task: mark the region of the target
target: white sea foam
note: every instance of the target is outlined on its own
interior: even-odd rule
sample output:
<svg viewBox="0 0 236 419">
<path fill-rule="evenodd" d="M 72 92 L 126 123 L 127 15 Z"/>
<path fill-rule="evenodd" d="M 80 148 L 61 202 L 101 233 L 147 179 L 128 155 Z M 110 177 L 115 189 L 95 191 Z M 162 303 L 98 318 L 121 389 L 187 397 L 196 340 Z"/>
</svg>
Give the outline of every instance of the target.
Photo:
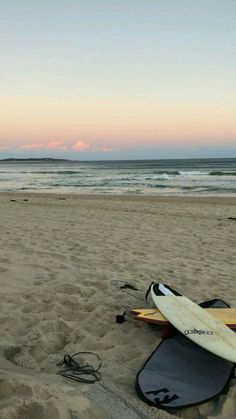
<svg viewBox="0 0 236 419">
<path fill-rule="evenodd" d="M 155 175 L 151 178 L 153 179 L 156 180 L 154 179 L 165 180 L 169 180 L 169 175 L 165 173 L 159 175 Z"/>
<path fill-rule="evenodd" d="M 182 176 L 204 176 L 209 175 L 209 170 L 208 172 L 204 171 L 206 172 L 195 170 L 189 170 L 187 171 L 179 171 L 179 174 Z"/>
</svg>

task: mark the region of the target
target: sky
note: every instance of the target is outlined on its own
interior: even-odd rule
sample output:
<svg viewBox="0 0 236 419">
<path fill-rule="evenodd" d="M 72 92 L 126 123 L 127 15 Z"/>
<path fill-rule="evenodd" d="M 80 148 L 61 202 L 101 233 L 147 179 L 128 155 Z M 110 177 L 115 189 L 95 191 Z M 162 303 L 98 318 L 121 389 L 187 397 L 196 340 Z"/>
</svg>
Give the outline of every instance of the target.
<svg viewBox="0 0 236 419">
<path fill-rule="evenodd" d="M 48 157 L 77 159 L 82 160 L 148 158 L 236 157 L 236 0 L 39 0 L 0 0 L 0 158 Z"/>
</svg>

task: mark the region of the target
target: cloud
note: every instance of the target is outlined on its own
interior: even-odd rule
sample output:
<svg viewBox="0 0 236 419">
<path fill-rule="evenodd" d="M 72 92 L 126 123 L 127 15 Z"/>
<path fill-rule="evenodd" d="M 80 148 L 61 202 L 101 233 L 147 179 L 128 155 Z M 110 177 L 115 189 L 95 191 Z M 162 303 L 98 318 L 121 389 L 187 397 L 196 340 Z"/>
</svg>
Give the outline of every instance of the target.
<svg viewBox="0 0 236 419">
<path fill-rule="evenodd" d="M 15 145 L 16 149 L 21 150 L 55 150 L 65 151 L 71 149 L 78 151 L 84 151 L 90 149 L 91 149 L 91 145 L 88 143 L 81 141 L 79 141 L 73 144 L 68 144 L 68 145 L 63 141 L 50 141 L 52 142 L 44 143 L 27 143 L 16 146 Z M 5 145 L 0 145 L 0 151 L 4 151 L 12 149 L 12 147 Z M 105 148 L 101 151 L 109 151 L 109 150 Z"/>
<path fill-rule="evenodd" d="M 50 149 L 55 149 L 66 150 L 66 147 L 64 142 L 62 141 L 53 141 L 55 142 L 51 142 L 46 145 L 45 148 Z"/>
<path fill-rule="evenodd" d="M 72 145 L 72 148 L 77 151 L 84 151 L 92 147 L 91 146 L 91 145 L 87 143 L 80 141 L 78 141 L 78 142 Z"/>
<path fill-rule="evenodd" d="M 27 150 L 34 149 L 42 149 L 44 146 L 44 144 L 40 143 L 36 143 L 32 144 L 24 144 L 18 147 L 21 149 L 25 149 Z"/>
<path fill-rule="evenodd" d="M 19 149 L 28 150 L 40 150 L 38 149 L 47 150 L 45 149 L 51 150 L 58 149 L 62 150 L 66 150 L 66 146 L 65 146 L 64 142 L 60 141 L 53 141 L 55 142 L 50 142 L 46 144 L 41 143 L 25 144 L 21 145 L 18 147 Z"/>
</svg>

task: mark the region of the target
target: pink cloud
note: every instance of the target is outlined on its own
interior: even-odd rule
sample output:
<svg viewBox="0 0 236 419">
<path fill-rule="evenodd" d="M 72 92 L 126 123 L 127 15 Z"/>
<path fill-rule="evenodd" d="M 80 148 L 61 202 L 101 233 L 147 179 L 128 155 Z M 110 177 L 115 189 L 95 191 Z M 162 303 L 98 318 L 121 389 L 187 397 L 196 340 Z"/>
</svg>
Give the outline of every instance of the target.
<svg viewBox="0 0 236 419">
<path fill-rule="evenodd" d="M 51 142 L 46 145 L 46 148 L 49 149 L 57 149 L 66 150 L 66 146 L 65 146 L 64 142 L 60 141 L 53 141 L 55 142 Z"/>
<path fill-rule="evenodd" d="M 90 144 L 80 141 L 76 142 L 78 143 L 73 144 L 72 148 L 75 150 L 79 151 L 83 151 L 89 149 L 91 147 Z"/>
<path fill-rule="evenodd" d="M 42 144 L 36 143 L 34 144 L 25 144 L 20 146 L 19 148 L 22 149 L 40 149 L 44 147 L 44 145 Z"/>
<path fill-rule="evenodd" d="M 65 146 L 64 142 L 60 141 L 53 141 L 55 142 L 50 142 L 46 144 L 40 143 L 28 144 L 24 144 L 18 147 L 21 149 L 31 150 L 36 149 L 47 149 L 51 150 L 55 149 L 66 150 L 66 146 Z"/>
</svg>

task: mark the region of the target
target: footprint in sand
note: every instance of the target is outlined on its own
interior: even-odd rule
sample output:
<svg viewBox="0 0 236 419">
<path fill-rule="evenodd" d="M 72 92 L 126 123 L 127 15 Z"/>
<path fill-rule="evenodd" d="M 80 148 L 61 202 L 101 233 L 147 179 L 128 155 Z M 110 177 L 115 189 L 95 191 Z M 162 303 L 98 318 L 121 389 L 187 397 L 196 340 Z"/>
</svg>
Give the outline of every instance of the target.
<svg viewBox="0 0 236 419">
<path fill-rule="evenodd" d="M 0 380 L 0 399 L 2 400 L 5 398 L 13 397 L 12 396 L 14 393 L 14 397 L 29 397 L 32 395 L 32 391 L 30 387 L 22 383 L 17 382 L 13 379 L 4 379 Z"/>
<path fill-rule="evenodd" d="M 3 351 L 3 355 L 5 358 L 7 360 L 15 364 L 16 364 L 15 360 L 16 356 L 20 353 L 21 349 L 21 347 L 19 346 L 8 346 L 10 347 L 6 347 Z"/>
</svg>

